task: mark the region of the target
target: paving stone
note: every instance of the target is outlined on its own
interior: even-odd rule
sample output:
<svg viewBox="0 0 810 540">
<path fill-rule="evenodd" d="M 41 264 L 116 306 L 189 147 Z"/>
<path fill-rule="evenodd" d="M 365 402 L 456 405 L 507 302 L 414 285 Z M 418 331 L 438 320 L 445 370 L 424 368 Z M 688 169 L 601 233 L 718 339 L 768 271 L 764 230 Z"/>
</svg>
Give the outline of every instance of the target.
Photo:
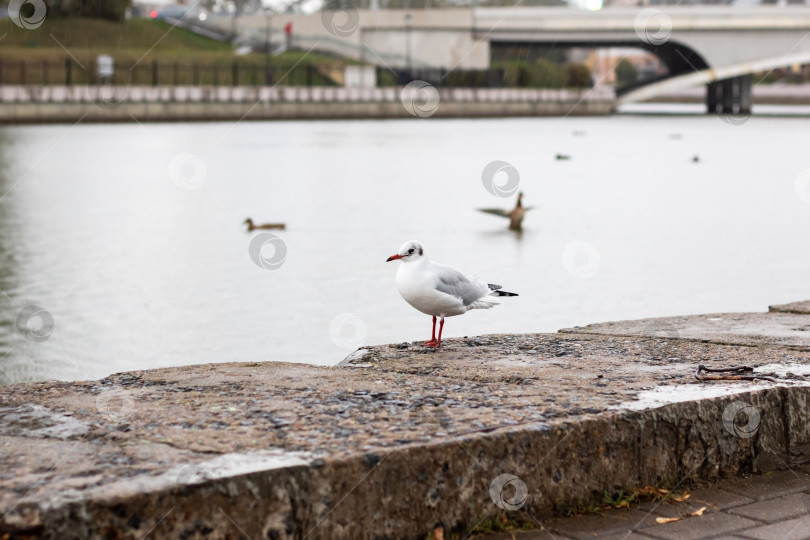
<svg viewBox="0 0 810 540">
<path fill-rule="evenodd" d="M 797 517 L 810 512 L 810 495 L 803 493 L 794 494 L 755 503 L 730 509 L 728 512 L 767 523 L 771 523 Z"/>
<path fill-rule="evenodd" d="M 754 496 L 758 501 L 776 498 L 810 489 L 810 476 L 806 471 L 798 469 L 794 471 L 776 471 L 766 476 L 764 475 L 730 479 L 723 483 L 723 490 L 745 496 Z"/>
<path fill-rule="evenodd" d="M 604 514 L 593 514 L 555 520 L 547 524 L 547 528 L 556 533 L 564 534 L 570 537 L 578 539 L 595 538 L 608 534 L 646 527 L 655 523 L 655 515 L 636 509 L 619 509 L 608 511 Z"/>
<path fill-rule="evenodd" d="M 597 540 L 649 540 L 654 537 L 652 537 L 633 531 L 625 533 L 612 534 L 607 536 L 599 536 Z"/>
<path fill-rule="evenodd" d="M 691 498 L 689 499 L 693 504 L 706 505 L 715 510 L 723 510 L 734 507 L 752 503 L 754 499 L 748 497 L 737 493 L 733 493 L 716 487 L 709 487 L 697 489 L 691 492 Z"/>
<path fill-rule="evenodd" d="M 778 523 L 760 527 L 754 529 L 746 530 L 740 534 L 747 538 L 765 540 L 804 540 L 810 537 L 810 516 L 802 516 L 802 517 Z"/>
<path fill-rule="evenodd" d="M 705 505 L 710 509 L 710 505 L 691 499 L 681 502 L 646 502 L 639 505 L 638 509 L 642 511 L 652 513 L 653 520 L 657 517 L 684 517 L 691 513 L 696 511 Z"/>
<path fill-rule="evenodd" d="M 559 534 L 553 534 L 548 531 L 543 530 L 543 531 L 510 532 L 491 534 L 493 535 L 475 536 L 469 537 L 469 540 L 572 540 Z"/>
<path fill-rule="evenodd" d="M 674 522 L 659 525 L 639 530 L 639 533 L 666 540 L 697 540 L 756 527 L 759 523 L 743 517 L 722 513 L 711 512 L 699 517 L 689 518 Z"/>
</svg>

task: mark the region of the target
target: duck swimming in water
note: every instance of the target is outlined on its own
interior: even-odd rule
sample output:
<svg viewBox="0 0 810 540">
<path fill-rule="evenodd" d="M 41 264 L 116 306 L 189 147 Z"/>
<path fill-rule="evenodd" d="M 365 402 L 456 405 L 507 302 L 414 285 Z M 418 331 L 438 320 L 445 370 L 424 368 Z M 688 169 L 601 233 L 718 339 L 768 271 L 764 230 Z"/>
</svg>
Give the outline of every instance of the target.
<svg viewBox="0 0 810 540">
<path fill-rule="evenodd" d="M 251 218 L 247 218 L 243 223 L 247 225 L 247 230 L 252 231 L 258 229 L 266 230 L 271 229 L 280 229 L 282 230 L 286 229 L 286 225 L 283 223 L 274 223 L 260 224 L 258 225 L 254 224 Z"/>
<path fill-rule="evenodd" d="M 522 202 L 522 192 L 518 194 L 516 205 L 511 211 L 509 211 L 499 208 L 479 208 L 478 210 L 482 212 L 507 218 L 510 220 L 509 229 L 515 231 L 522 231 L 522 222 L 526 212 L 534 207 L 523 207 Z"/>
</svg>

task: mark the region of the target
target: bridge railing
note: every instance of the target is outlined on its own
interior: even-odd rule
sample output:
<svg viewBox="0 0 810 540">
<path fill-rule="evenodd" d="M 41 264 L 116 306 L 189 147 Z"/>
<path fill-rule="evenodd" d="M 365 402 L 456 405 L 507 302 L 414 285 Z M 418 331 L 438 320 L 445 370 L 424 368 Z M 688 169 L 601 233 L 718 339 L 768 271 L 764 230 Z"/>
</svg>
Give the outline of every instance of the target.
<svg viewBox="0 0 810 540">
<path fill-rule="evenodd" d="M 113 83 L 117 85 L 185 86 L 242 86 L 246 85 L 257 86 L 278 84 L 311 86 L 318 85 L 335 85 L 334 81 L 311 64 L 289 67 L 268 61 L 250 61 L 236 60 L 229 62 L 214 62 L 206 63 L 196 62 L 162 61 L 116 63 L 113 78 L 100 77 L 95 68 L 95 60 L 78 61 L 67 57 L 64 61 L 0 60 L 0 85 L 72 85 Z"/>
</svg>

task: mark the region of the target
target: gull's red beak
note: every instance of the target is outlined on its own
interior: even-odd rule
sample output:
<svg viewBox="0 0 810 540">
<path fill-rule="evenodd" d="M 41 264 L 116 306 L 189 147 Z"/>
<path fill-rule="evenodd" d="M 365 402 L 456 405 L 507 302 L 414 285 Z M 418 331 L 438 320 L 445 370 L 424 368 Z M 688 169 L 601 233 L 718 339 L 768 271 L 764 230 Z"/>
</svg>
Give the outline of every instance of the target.
<svg viewBox="0 0 810 540">
<path fill-rule="evenodd" d="M 395 260 L 404 258 L 400 255 L 398 254 L 396 254 L 391 256 L 385 261 L 388 262 Z"/>
</svg>

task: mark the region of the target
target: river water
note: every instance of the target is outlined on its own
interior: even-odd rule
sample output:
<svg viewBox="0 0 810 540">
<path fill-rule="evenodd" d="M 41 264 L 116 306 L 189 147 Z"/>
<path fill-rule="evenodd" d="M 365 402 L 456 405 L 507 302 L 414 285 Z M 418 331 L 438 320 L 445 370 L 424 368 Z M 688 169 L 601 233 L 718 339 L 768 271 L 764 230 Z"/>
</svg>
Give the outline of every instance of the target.
<svg viewBox="0 0 810 540">
<path fill-rule="evenodd" d="M 121 371 L 210 362 L 281 361 L 333 365 L 357 346 L 427 339 L 431 319 L 411 309 L 398 295 L 393 281 L 397 263 L 384 263 L 405 240 L 419 239 L 433 258 L 521 294 L 492 309 L 446 320 L 445 337 L 508 332 L 544 332 L 600 321 L 691 313 L 766 309 L 769 304 L 810 298 L 810 143 L 807 118 L 754 117 L 742 123 L 697 115 L 624 114 L 602 118 L 297 122 L 5 127 L 0 135 L 0 382 L 90 379 Z M 506 231 L 506 220 L 474 211 L 475 207 L 510 206 L 515 197 L 495 197 L 483 187 L 482 171 L 494 160 L 513 165 L 530 210 L 522 236 Z M 241 223 L 248 215 L 256 221 L 284 222 L 288 225 L 251 257 L 250 246 L 259 233 L 247 233 Z M 493 181 L 507 190 L 508 175 L 500 172 Z"/>
</svg>

